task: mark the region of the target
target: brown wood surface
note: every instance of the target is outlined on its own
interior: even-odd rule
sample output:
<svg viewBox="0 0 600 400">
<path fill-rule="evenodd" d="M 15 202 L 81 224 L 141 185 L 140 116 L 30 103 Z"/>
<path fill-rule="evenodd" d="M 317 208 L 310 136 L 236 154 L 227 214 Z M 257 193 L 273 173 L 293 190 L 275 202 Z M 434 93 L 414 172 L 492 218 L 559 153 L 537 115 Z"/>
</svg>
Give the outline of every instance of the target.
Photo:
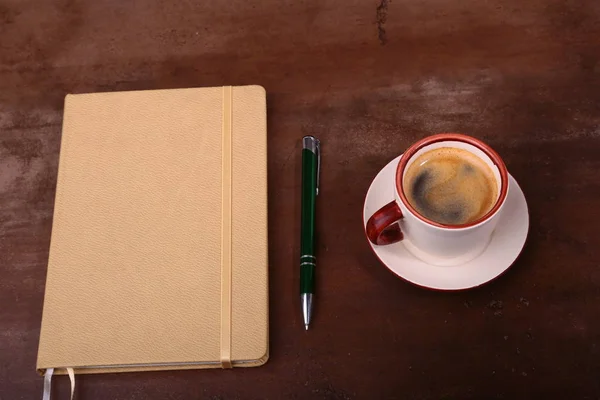
<svg viewBox="0 0 600 400">
<path fill-rule="evenodd" d="M 63 100 L 66 93 L 260 83 L 268 92 L 271 361 L 254 369 L 116 374 L 77 377 L 77 399 L 453 399 L 600 398 L 600 211 L 600 3 L 596 0 L 343 0 L 299 1 L 0 0 L 0 399 L 41 398 L 42 382 L 35 369 L 60 142 Z M 487 141 L 504 157 L 509 170 L 523 187 L 530 209 L 531 228 L 526 249 L 506 275 L 487 285 L 464 293 L 442 293 L 419 289 L 393 276 L 372 254 L 363 233 L 361 211 L 366 190 L 377 171 L 414 141 L 430 134 L 450 131 L 466 133 Z M 323 144 L 322 186 L 318 212 L 319 238 L 318 294 L 315 321 L 310 332 L 303 331 L 298 298 L 300 139 L 305 133 L 320 136 Z M 55 379 L 53 397 L 68 398 L 68 378 Z"/>
</svg>

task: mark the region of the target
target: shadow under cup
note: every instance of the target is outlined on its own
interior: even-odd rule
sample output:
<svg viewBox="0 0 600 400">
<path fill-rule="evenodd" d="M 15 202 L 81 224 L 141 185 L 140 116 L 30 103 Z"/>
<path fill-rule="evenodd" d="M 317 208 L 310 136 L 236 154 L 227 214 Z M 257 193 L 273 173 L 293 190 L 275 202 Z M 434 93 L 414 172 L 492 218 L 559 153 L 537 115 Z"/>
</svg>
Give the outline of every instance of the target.
<svg viewBox="0 0 600 400">
<path fill-rule="evenodd" d="M 427 137 L 412 145 L 402 156 L 396 170 L 395 183 L 395 201 L 399 218 L 397 222 L 402 233 L 400 237 L 408 251 L 418 258 L 432 265 L 445 266 L 460 265 L 473 259 L 482 253 L 488 245 L 499 218 L 508 193 L 508 172 L 502 159 L 491 147 L 477 139 L 461 134 L 447 133 Z M 409 166 L 423 153 L 443 147 L 448 147 L 462 149 L 472 153 L 488 165 L 493 173 L 497 187 L 497 198 L 495 203 L 488 212 L 476 220 L 469 223 L 458 225 L 447 225 L 432 220 L 418 213 L 408 200 L 404 186 L 404 178 Z"/>
</svg>

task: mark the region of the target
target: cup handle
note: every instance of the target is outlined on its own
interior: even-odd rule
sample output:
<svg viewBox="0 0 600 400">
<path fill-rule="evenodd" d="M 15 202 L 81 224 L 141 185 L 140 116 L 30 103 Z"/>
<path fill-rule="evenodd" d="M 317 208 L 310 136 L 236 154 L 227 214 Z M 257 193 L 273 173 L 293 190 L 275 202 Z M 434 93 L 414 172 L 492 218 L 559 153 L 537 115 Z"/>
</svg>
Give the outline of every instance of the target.
<svg viewBox="0 0 600 400">
<path fill-rule="evenodd" d="M 387 245 L 403 240 L 403 234 L 398 223 L 398 222 L 403 216 L 401 211 L 395 200 L 390 202 L 381 208 L 370 217 L 366 225 L 366 233 L 369 239 L 373 244 L 380 245 Z"/>
</svg>

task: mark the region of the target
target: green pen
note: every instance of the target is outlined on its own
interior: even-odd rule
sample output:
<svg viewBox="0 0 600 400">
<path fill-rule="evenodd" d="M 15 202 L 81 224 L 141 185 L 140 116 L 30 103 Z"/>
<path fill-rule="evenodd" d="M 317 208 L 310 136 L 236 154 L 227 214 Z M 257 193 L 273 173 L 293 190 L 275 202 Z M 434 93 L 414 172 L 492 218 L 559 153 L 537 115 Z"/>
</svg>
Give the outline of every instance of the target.
<svg viewBox="0 0 600 400">
<path fill-rule="evenodd" d="M 303 139 L 302 160 L 301 203 L 301 226 L 300 267 L 300 284 L 301 304 L 304 322 L 306 331 L 308 330 L 311 319 L 314 290 L 316 260 L 315 251 L 315 213 L 316 199 L 319 189 L 319 180 L 321 157 L 319 140 L 312 136 L 305 136 Z"/>
</svg>

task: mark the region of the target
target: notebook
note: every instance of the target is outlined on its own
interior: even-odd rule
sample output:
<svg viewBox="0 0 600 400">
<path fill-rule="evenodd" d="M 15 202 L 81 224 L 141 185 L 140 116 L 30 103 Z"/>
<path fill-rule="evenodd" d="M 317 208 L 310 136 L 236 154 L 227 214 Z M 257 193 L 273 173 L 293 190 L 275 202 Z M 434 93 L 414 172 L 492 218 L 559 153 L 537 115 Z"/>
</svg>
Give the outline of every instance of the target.
<svg viewBox="0 0 600 400">
<path fill-rule="evenodd" d="M 261 86 L 214 87 L 101 93 L 69 94 L 65 99 L 58 176 L 36 370 L 42 374 L 50 368 L 59 374 L 74 370 L 74 374 L 181 369 L 249 367 L 262 365 L 268 360 L 268 284 L 266 94 Z"/>
</svg>

